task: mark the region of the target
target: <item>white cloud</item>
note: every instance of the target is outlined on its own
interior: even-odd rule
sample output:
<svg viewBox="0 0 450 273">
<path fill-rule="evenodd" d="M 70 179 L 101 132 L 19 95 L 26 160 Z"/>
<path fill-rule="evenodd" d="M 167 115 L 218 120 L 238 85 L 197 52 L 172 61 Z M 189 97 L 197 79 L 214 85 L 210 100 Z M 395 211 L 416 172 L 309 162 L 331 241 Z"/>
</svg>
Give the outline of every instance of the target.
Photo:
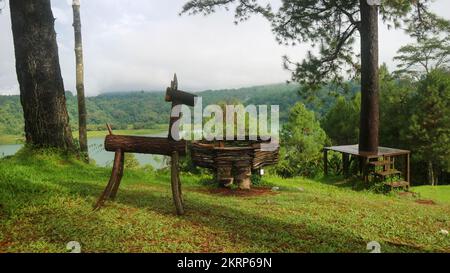
<svg viewBox="0 0 450 273">
<path fill-rule="evenodd" d="M 19 89 L 19 85 L 17 84 L 10 86 L 4 86 L 0 87 L 0 95 L 14 95 L 19 94 L 20 90 Z"/>
<path fill-rule="evenodd" d="M 81 6 L 86 80 L 85 85 L 88 96 L 110 91 L 147 90 L 164 90 L 169 83 L 174 72 L 178 72 L 181 89 L 195 90 L 236 87 L 285 81 L 291 76 L 282 67 L 281 56 L 287 54 L 295 60 L 301 60 L 308 49 L 307 45 L 291 48 L 277 45 L 268 23 L 260 17 L 253 17 L 247 22 L 234 26 L 232 13 L 220 12 L 207 17 L 178 15 L 185 0 L 172 0 L 168 1 L 154 0 L 91 0 L 81 2 Z M 52 2 L 58 36 L 60 61 L 66 90 L 75 90 L 75 70 L 73 46 L 72 9 L 70 0 L 54 0 Z M 15 71 L 9 13 L 6 9 L 0 17 L 0 90 L 14 90 L 9 87 L 17 85 Z M 380 36 L 380 62 L 386 62 L 392 67 L 392 58 L 399 47 L 410 39 L 399 31 L 388 31 L 382 26 Z M 450 1 L 439 0 L 436 4 L 436 10 L 442 13 L 450 8 Z"/>
</svg>

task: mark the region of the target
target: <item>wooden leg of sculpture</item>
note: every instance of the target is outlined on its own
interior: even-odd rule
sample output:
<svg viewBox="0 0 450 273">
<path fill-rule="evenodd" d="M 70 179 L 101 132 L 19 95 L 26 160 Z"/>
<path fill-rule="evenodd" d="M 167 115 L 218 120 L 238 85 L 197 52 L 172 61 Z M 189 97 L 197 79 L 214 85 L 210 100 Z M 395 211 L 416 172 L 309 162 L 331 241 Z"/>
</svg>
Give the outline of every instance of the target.
<svg viewBox="0 0 450 273">
<path fill-rule="evenodd" d="M 183 215 L 184 213 L 183 203 L 182 199 L 182 195 L 179 176 L 179 156 L 178 152 L 174 151 L 171 156 L 171 183 L 173 198 L 176 209 L 178 215 Z"/>
<path fill-rule="evenodd" d="M 184 209 L 184 200 L 182 192 L 181 182 L 179 172 L 180 174 L 179 170 L 177 173 L 178 189 L 178 190 L 180 194 L 181 203 Z"/>
<path fill-rule="evenodd" d="M 115 152 L 115 154 L 114 163 L 112 173 L 109 181 L 105 189 L 102 194 L 99 198 L 95 206 L 94 205 L 94 210 L 95 210 L 99 209 L 110 196 L 113 189 L 113 188 L 118 180 L 120 171 L 120 164 L 122 160 L 123 156 L 123 154 L 121 150 L 119 150 Z"/>
<path fill-rule="evenodd" d="M 113 187 L 110 195 L 110 199 L 114 200 L 116 197 L 123 175 L 124 169 L 124 164 L 125 156 L 123 152 L 122 151 L 120 159 L 118 175 Z"/>
</svg>

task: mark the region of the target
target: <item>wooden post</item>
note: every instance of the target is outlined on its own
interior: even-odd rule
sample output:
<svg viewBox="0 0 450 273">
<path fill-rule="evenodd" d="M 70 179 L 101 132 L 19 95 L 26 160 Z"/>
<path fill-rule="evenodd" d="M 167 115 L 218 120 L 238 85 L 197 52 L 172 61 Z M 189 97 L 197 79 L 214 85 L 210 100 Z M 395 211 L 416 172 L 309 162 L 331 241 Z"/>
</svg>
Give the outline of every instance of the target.
<svg viewBox="0 0 450 273">
<path fill-rule="evenodd" d="M 323 151 L 324 168 L 324 172 L 325 176 L 328 176 L 328 151 L 329 150 L 325 149 Z"/>
<path fill-rule="evenodd" d="M 343 173 L 344 177 L 348 177 L 349 173 L 349 155 L 345 153 L 342 153 L 343 169 Z"/>
<path fill-rule="evenodd" d="M 368 168 L 368 158 L 364 157 L 362 159 L 363 165 L 362 167 L 363 171 L 363 178 L 365 183 L 368 183 L 368 177 L 369 173 L 367 172 L 369 171 Z"/>
<path fill-rule="evenodd" d="M 172 152 L 171 161 L 171 183 L 173 199 L 176 209 L 177 214 L 179 215 L 183 215 L 184 213 L 183 200 L 182 198 L 181 185 L 179 177 L 179 156 L 177 151 Z"/>
<path fill-rule="evenodd" d="M 107 185 L 107 186 L 102 194 L 99 198 L 94 207 L 94 210 L 96 210 L 103 206 L 104 202 L 108 199 L 109 199 L 114 189 L 115 190 L 117 191 L 123 172 L 123 162 L 124 153 L 120 150 L 116 150 L 115 155 L 113 169 L 110 179 Z"/>
<path fill-rule="evenodd" d="M 179 141 L 180 137 L 179 132 L 179 127 L 177 131 L 176 130 L 176 135 L 172 135 L 172 132 L 173 126 L 177 121 L 181 119 L 181 112 L 179 117 L 172 117 L 172 113 L 173 109 L 179 105 L 178 103 L 174 102 L 172 102 L 171 111 L 171 113 L 169 125 L 168 139 L 173 140 L 178 139 Z"/>
<path fill-rule="evenodd" d="M 123 175 L 124 170 L 124 166 L 125 154 L 122 152 L 121 151 L 120 162 L 119 166 L 118 175 L 116 181 L 113 187 L 110 195 L 110 199 L 114 200 L 115 199 L 121 182 Z"/>
<path fill-rule="evenodd" d="M 410 186 L 410 153 L 407 153 L 405 156 L 405 177 L 406 181 L 408 184 L 408 190 Z"/>
<path fill-rule="evenodd" d="M 358 166 L 360 177 L 363 177 L 363 157 L 359 156 L 357 158 L 358 162 Z"/>
</svg>

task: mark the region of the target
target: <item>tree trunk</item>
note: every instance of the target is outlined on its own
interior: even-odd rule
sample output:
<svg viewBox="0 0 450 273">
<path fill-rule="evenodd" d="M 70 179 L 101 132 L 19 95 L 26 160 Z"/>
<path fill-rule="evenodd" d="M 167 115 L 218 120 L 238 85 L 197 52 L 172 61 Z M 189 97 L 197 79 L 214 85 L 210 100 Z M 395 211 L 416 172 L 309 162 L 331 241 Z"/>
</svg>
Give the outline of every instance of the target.
<svg viewBox="0 0 450 273">
<path fill-rule="evenodd" d="M 20 87 L 20 97 L 24 114 L 26 143 L 41 147 L 55 147 L 68 151 L 73 149 L 72 133 L 69 124 L 69 119 L 66 107 L 66 101 L 63 82 L 60 69 L 53 14 L 51 9 L 50 0 L 10 0 L 11 17 L 15 51 L 17 77 Z"/>
<path fill-rule="evenodd" d="M 75 36 L 75 45 L 76 67 L 76 84 L 78 104 L 79 131 L 79 137 L 80 149 L 85 158 L 88 163 L 89 159 L 88 150 L 87 135 L 87 120 L 86 122 L 87 116 L 85 101 L 84 80 L 84 65 L 83 58 L 82 37 L 81 30 L 80 7 L 80 0 L 73 0 L 73 24 Z"/>
<path fill-rule="evenodd" d="M 433 164 L 431 161 L 428 161 L 428 179 L 429 183 L 433 186 L 435 186 L 435 178 Z"/>
<path fill-rule="evenodd" d="M 377 153 L 379 144 L 379 86 L 378 33 L 378 7 L 374 5 L 368 5 L 367 0 L 360 0 L 361 18 L 360 34 L 361 36 L 361 104 L 360 125 L 359 150 L 364 152 Z"/>
</svg>

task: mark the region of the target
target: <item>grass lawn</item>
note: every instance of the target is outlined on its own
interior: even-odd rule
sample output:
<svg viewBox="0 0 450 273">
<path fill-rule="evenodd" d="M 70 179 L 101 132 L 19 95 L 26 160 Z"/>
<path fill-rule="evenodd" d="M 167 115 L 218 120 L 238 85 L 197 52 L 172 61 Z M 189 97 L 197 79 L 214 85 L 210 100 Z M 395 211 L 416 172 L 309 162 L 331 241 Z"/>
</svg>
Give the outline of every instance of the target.
<svg viewBox="0 0 450 273">
<path fill-rule="evenodd" d="M 417 204 L 413 198 L 374 194 L 362 191 L 355 191 L 326 182 L 303 179 L 284 180 L 276 177 L 265 177 L 265 184 L 280 186 L 280 191 L 254 196 L 232 196 L 219 193 L 211 186 L 204 186 L 205 178 L 184 174 L 182 178 L 187 214 L 181 217 L 176 216 L 171 197 L 169 174 L 140 170 L 126 171 L 116 202 L 109 202 L 100 211 L 92 212 L 92 206 L 104 187 L 110 174 L 110 169 L 86 165 L 73 159 L 42 153 L 30 155 L 24 149 L 14 157 L 0 160 L 0 252 L 65 252 L 67 241 L 80 241 L 83 252 L 366 252 L 367 243 L 375 240 L 381 244 L 383 252 L 450 252 L 450 236 L 439 234 L 441 229 L 450 229 L 450 204 L 440 203 L 433 205 Z"/>
<path fill-rule="evenodd" d="M 431 199 L 437 202 L 450 205 L 450 185 L 444 185 L 442 186 L 423 186 L 415 187 L 413 188 L 413 192 L 415 192 L 419 194 L 420 198 L 429 199 Z"/>
</svg>

